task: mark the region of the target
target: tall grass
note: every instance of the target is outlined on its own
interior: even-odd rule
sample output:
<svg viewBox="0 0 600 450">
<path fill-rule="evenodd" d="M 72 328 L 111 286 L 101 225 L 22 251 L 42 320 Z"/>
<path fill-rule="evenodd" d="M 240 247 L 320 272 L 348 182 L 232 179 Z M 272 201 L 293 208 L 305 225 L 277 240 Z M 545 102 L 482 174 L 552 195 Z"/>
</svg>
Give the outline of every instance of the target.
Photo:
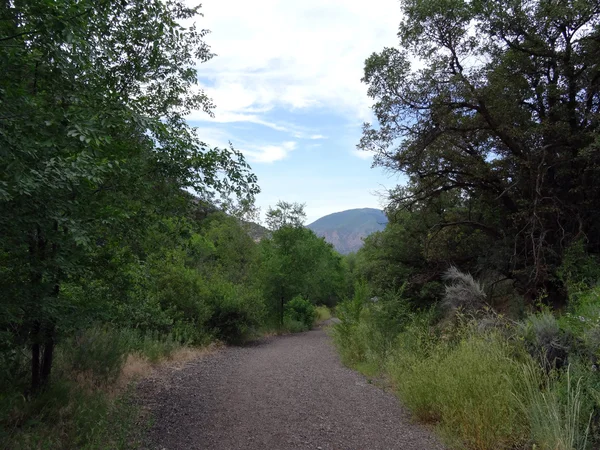
<svg viewBox="0 0 600 450">
<path fill-rule="evenodd" d="M 530 448 L 546 450 L 583 450 L 589 448 L 591 414 L 598 409 L 599 399 L 593 398 L 598 381 L 586 365 L 576 365 L 577 376 L 573 376 L 574 370 L 548 372 L 520 340 L 511 338 L 518 335 L 515 328 L 483 329 L 476 322 L 454 323 L 452 330 L 432 325 L 431 315 L 414 315 L 393 340 L 378 327 L 374 312 L 381 306 L 364 304 L 359 314 L 348 315 L 349 319 L 335 326 L 333 336 L 345 363 L 370 375 L 374 368 L 387 375 L 396 393 L 418 420 L 435 424 L 452 448 L 479 450 Z"/>
<path fill-rule="evenodd" d="M 522 409 L 527 416 L 530 427 L 532 440 L 543 450 L 582 450 L 587 448 L 589 428 L 591 417 L 582 417 L 582 399 L 581 378 L 573 379 L 570 366 L 562 376 L 555 373 L 545 374 L 537 365 L 531 364 L 523 365 L 523 392 L 524 396 L 521 402 Z M 560 392 L 565 388 L 566 392 Z"/>
<path fill-rule="evenodd" d="M 132 433 L 138 415 L 137 409 L 129 399 L 128 377 L 123 377 L 125 373 L 141 375 L 151 369 L 151 365 L 163 359 L 171 358 L 183 349 L 184 344 L 170 336 L 161 336 L 155 333 L 145 333 L 138 330 L 103 327 L 92 327 L 58 344 L 52 382 L 42 394 L 31 398 L 25 397 L 27 379 L 4 380 L 13 389 L 0 392 L 0 450 L 38 449 L 83 449 L 130 448 L 135 446 L 135 437 Z M 127 364 L 137 364 L 136 368 L 127 367 Z"/>
<path fill-rule="evenodd" d="M 512 391 L 512 381 L 519 377 L 519 365 L 509 357 L 511 350 L 499 335 L 492 333 L 483 335 L 469 334 L 456 343 L 448 343 L 441 340 L 428 348 L 429 343 L 408 331 L 399 337 L 398 346 L 388 361 L 387 368 L 400 397 L 420 420 L 437 423 L 446 436 L 457 438 L 465 448 L 486 450 L 515 448 L 526 440 L 526 432 L 521 411 Z"/>
</svg>

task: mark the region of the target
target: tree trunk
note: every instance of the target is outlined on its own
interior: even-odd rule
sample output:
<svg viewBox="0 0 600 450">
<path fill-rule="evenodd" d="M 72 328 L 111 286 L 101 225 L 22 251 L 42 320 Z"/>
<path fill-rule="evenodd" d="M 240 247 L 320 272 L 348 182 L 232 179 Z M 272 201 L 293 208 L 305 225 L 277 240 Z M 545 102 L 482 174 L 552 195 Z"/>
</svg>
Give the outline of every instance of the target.
<svg viewBox="0 0 600 450">
<path fill-rule="evenodd" d="M 31 348 L 32 357 L 31 366 L 31 389 L 32 393 L 36 393 L 40 387 L 40 345 L 38 341 L 39 335 L 39 322 L 36 322 L 33 327 L 33 342 Z"/>
<path fill-rule="evenodd" d="M 44 350 L 41 363 L 40 374 L 40 385 L 42 388 L 48 386 L 50 379 L 50 375 L 53 361 L 54 345 L 55 345 L 54 338 L 54 328 L 52 325 L 52 329 L 48 331 L 45 341 L 44 346 Z"/>
<path fill-rule="evenodd" d="M 31 371 L 31 391 L 34 395 L 44 388 L 49 384 L 51 371 L 53 360 L 55 344 L 54 334 L 55 330 L 54 324 L 48 323 L 43 331 L 39 323 L 35 323 L 33 330 L 33 343 L 31 347 L 32 352 Z"/>
</svg>

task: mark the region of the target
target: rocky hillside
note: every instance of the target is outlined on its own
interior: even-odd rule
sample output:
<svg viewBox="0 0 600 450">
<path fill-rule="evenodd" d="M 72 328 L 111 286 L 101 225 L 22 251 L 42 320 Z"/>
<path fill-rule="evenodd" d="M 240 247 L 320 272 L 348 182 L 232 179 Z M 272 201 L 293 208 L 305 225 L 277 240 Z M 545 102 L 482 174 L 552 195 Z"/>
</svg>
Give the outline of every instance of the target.
<svg viewBox="0 0 600 450">
<path fill-rule="evenodd" d="M 357 251 L 362 245 L 365 237 L 374 232 L 383 230 L 387 222 L 387 218 L 381 210 L 370 208 L 363 208 L 361 209 L 355 209 L 334 213 L 323 217 L 308 225 L 308 227 L 318 235 L 324 237 L 326 241 L 332 244 L 339 253 L 346 254 Z"/>
</svg>

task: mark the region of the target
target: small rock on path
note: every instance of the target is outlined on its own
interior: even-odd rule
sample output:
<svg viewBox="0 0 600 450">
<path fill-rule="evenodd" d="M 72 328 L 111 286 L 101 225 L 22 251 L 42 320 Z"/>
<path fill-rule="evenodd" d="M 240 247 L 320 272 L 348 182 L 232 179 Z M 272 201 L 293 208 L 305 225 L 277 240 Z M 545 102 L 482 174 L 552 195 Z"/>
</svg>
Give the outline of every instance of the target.
<svg viewBox="0 0 600 450">
<path fill-rule="evenodd" d="M 430 431 L 412 422 L 393 395 L 371 384 L 361 375 L 342 365 L 326 333 L 320 329 L 300 334 L 264 339 L 250 346 L 228 348 L 191 362 L 179 370 L 169 370 L 159 376 L 142 381 L 138 388 L 140 400 L 149 410 L 154 424 L 148 432 L 144 448 L 167 450 L 191 449 L 214 450 L 284 450 L 293 449 L 338 450 L 443 450 L 442 446 Z"/>
</svg>

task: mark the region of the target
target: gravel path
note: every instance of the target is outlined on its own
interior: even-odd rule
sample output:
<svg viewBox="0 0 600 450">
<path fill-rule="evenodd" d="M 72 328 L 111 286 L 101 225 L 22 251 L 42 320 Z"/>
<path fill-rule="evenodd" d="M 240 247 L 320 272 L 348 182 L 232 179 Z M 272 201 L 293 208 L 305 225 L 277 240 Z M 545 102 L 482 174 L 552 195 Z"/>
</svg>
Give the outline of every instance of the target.
<svg viewBox="0 0 600 450">
<path fill-rule="evenodd" d="M 394 396 L 369 383 L 364 377 L 342 365 L 325 332 L 321 329 L 294 335 L 270 338 L 248 347 L 228 348 L 191 362 L 179 370 L 169 370 L 139 385 L 140 400 L 150 411 L 154 424 L 148 433 L 145 448 L 155 449 L 274 450 L 300 449 L 413 450 L 444 449 L 429 431 L 413 423 Z"/>
</svg>

